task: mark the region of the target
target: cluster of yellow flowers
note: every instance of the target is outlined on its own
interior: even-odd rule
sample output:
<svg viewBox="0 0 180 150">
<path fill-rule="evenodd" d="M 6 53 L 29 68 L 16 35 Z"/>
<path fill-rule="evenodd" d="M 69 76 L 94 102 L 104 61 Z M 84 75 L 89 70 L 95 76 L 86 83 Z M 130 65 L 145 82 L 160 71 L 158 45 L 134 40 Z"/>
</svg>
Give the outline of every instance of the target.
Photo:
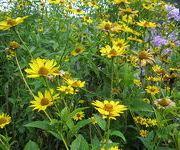
<svg viewBox="0 0 180 150">
<path fill-rule="evenodd" d="M 135 122 L 136 123 L 141 125 L 147 127 L 157 126 L 157 120 L 153 119 L 145 118 L 138 116 L 137 117 L 133 117 L 133 118 Z"/>
</svg>

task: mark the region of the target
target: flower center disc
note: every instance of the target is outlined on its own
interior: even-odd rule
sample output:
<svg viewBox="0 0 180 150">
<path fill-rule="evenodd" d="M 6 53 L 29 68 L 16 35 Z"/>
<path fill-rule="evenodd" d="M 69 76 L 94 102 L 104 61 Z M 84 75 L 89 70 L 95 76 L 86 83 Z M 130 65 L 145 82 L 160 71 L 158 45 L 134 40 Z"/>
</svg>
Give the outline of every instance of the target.
<svg viewBox="0 0 180 150">
<path fill-rule="evenodd" d="M 49 72 L 47 68 L 43 67 L 41 67 L 38 72 L 38 74 L 43 75 L 47 75 Z"/>
<path fill-rule="evenodd" d="M 0 125 L 6 123 L 7 121 L 7 119 L 5 118 L 0 118 Z"/>
<path fill-rule="evenodd" d="M 162 99 L 162 100 L 158 102 L 161 106 L 165 106 L 164 107 L 169 105 L 170 103 L 171 102 L 166 99 Z"/>
<path fill-rule="evenodd" d="M 113 105 L 109 104 L 105 104 L 104 106 L 104 110 L 110 112 L 113 110 Z"/>
<path fill-rule="evenodd" d="M 49 99 L 45 98 L 44 97 L 41 101 L 41 105 L 44 106 L 49 104 Z"/>
</svg>

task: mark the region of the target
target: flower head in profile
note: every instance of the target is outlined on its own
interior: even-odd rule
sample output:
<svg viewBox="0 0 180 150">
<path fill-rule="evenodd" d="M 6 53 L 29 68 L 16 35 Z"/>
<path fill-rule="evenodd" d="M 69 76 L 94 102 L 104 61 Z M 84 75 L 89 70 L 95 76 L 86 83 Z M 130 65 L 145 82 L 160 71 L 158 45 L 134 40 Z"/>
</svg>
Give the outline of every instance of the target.
<svg viewBox="0 0 180 150">
<path fill-rule="evenodd" d="M 77 120 L 82 120 L 85 116 L 84 112 L 82 111 L 77 113 L 73 116 L 73 117 L 74 120 L 79 121 Z"/>
<path fill-rule="evenodd" d="M 114 146 L 109 148 L 104 149 L 106 148 L 101 148 L 101 150 L 122 150 L 121 148 L 119 149 L 118 146 Z"/>
<path fill-rule="evenodd" d="M 49 4 L 50 3 L 60 4 L 60 0 L 48 0 Z"/>
<path fill-rule="evenodd" d="M 56 67 L 57 63 L 53 60 L 45 59 L 38 58 L 33 60 L 28 64 L 30 65 L 30 69 L 25 69 L 25 73 L 26 71 L 29 75 L 26 76 L 29 78 L 33 78 L 42 77 L 40 76 L 46 77 L 52 75 L 59 75 L 58 71 L 59 67 Z"/>
<path fill-rule="evenodd" d="M 77 89 L 76 92 L 73 87 L 69 85 L 70 86 L 61 86 L 57 88 L 57 90 L 65 93 L 66 94 L 76 94 Z"/>
<path fill-rule="evenodd" d="M 20 47 L 20 45 L 16 42 L 15 41 L 11 41 L 9 44 L 9 49 L 16 49 Z"/>
<path fill-rule="evenodd" d="M 70 55 L 76 56 L 80 54 L 84 51 L 84 47 L 80 46 L 78 47 L 70 53 L 72 54 Z"/>
<path fill-rule="evenodd" d="M 33 110 L 37 110 L 36 109 L 39 111 L 43 110 L 43 111 L 48 107 L 54 104 L 56 99 L 60 98 L 59 97 L 59 94 L 54 94 L 54 90 L 52 89 L 48 90 L 45 90 L 44 95 L 43 93 L 39 91 L 38 94 L 38 96 L 34 96 L 34 100 L 30 101 L 31 104 L 30 107 L 34 107 Z"/>
<path fill-rule="evenodd" d="M 103 118 L 113 119 L 116 120 L 115 116 L 116 117 L 121 115 L 120 114 L 124 113 L 124 111 L 128 109 L 127 108 L 125 105 L 120 105 L 119 102 L 112 101 L 108 101 L 106 100 L 103 102 L 97 100 L 91 104 L 94 105 L 96 110 L 103 115 Z"/>
<path fill-rule="evenodd" d="M 157 26 L 156 23 L 145 21 L 147 20 L 141 20 L 143 21 L 137 22 L 137 25 L 144 27 L 151 28 L 155 28 Z"/>
<path fill-rule="evenodd" d="M 160 109 L 165 109 L 171 107 L 175 107 L 176 105 L 176 103 L 171 100 L 167 98 L 161 98 L 163 99 L 159 99 L 154 102 L 155 105 Z"/>
<path fill-rule="evenodd" d="M 107 56 L 109 58 L 116 56 L 120 56 L 124 54 L 125 50 L 124 48 L 120 48 L 119 46 L 114 46 L 112 47 L 108 45 L 104 46 L 106 47 L 102 47 L 100 51 L 102 56 Z"/>
<path fill-rule="evenodd" d="M 92 23 L 94 21 L 88 16 L 83 16 L 83 20 L 88 23 Z"/>
<path fill-rule="evenodd" d="M 155 95 L 159 93 L 160 92 L 160 88 L 156 86 L 147 86 L 146 88 L 146 92 L 150 94 Z"/>
<path fill-rule="evenodd" d="M 78 88 L 84 87 L 85 84 L 86 83 L 79 80 L 73 80 L 69 79 L 65 82 L 67 83 L 71 86 L 76 88 L 80 87 Z"/>
<path fill-rule="evenodd" d="M 131 3 L 127 1 L 129 0 L 114 0 L 112 1 L 116 4 L 124 3 L 125 4 L 129 4 Z"/>
<path fill-rule="evenodd" d="M 96 27 L 99 29 L 106 30 L 107 31 L 111 31 L 113 23 L 108 20 L 104 21 Z"/>
<path fill-rule="evenodd" d="M 3 128 L 11 122 L 11 117 L 4 113 L 3 113 L 1 114 L 0 115 L 0 128 Z"/>
<path fill-rule="evenodd" d="M 8 30 L 13 27 L 25 21 L 23 20 L 25 19 L 29 16 L 25 16 L 23 17 L 19 17 L 15 19 L 11 18 L 8 17 L 7 20 L 3 21 L 0 22 L 0 30 Z"/>
</svg>

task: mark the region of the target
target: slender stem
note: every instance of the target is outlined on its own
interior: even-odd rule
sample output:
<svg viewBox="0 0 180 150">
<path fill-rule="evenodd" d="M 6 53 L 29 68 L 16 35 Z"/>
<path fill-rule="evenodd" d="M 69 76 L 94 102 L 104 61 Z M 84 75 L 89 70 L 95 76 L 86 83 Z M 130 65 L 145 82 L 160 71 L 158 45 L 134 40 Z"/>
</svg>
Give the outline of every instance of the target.
<svg viewBox="0 0 180 150">
<path fill-rule="evenodd" d="M 23 80 L 30 93 L 33 97 L 35 96 L 29 86 L 22 72 L 19 62 L 17 58 L 17 56 L 15 56 L 15 59 L 19 70 Z"/>
<path fill-rule="evenodd" d="M 112 56 L 112 61 L 111 66 L 112 64 L 111 77 L 111 82 L 110 95 L 111 100 L 113 97 L 112 91 L 113 89 L 113 85 L 114 75 L 113 77 L 114 73 L 114 58 Z"/>
<path fill-rule="evenodd" d="M 4 145 L 5 150 L 10 150 L 9 146 L 6 145 L 0 137 L 0 144 L 1 142 L 3 146 Z"/>
<path fill-rule="evenodd" d="M 69 150 L 68 146 L 61 132 L 58 132 L 60 135 L 64 144 L 66 148 L 66 150 Z"/>
<path fill-rule="evenodd" d="M 108 117 L 106 127 L 106 134 L 105 132 L 106 136 L 106 141 L 105 146 L 107 149 L 108 141 L 109 143 L 109 138 L 110 134 L 109 136 L 110 132 L 110 119 Z"/>
<path fill-rule="evenodd" d="M 44 112 L 50 121 L 52 120 L 48 113 L 44 110 Z"/>
<path fill-rule="evenodd" d="M 20 40 L 24 46 L 27 50 L 29 54 L 31 57 L 32 59 L 33 57 L 28 46 L 26 44 L 21 37 L 18 31 L 18 29 L 17 31 L 15 27 L 14 30 Z"/>
</svg>

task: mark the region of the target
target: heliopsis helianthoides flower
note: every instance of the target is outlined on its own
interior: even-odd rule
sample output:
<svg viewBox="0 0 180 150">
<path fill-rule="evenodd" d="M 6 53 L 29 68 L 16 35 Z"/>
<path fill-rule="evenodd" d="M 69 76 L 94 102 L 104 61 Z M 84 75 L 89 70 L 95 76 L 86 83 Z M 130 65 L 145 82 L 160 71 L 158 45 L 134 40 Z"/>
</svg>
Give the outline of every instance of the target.
<svg viewBox="0 0 180 150">
<path fill-rule="evenodd" d="M 49 3 L 53 3 L 58 4 L 60 3 L 60 0 L 48 0 Z"/>
<path fill-rule="evenodd" d="M 43 93 L 39 91 L 38 94 L 38 96 L 34 96 L 34 100 L 30 101 L 31 104 L 30 107 L 34 107 L 33 110 L 37 110 L 36 109 L 39 111 L 43 110 L 43 111 L 48 107 L 52 105 L 56 102 L 55 100 L 59 98 L 59 94 L 54 94 L 54 90 L 52 89 L 48 90 L 45 90 L 44 95 Z"/>
<path fill-rule="evenodd" d="M 176 103 L 171 100 L 167 98 L 161 98 L 163 99 L 159 99 L 154 102 L 155 105 L 160 109 L 164 109 L 172 107 L 175 107 L 176 105 Z"/>
<path fill-rule="evenodd" d="M 94 116 L 90 117 L 89 120 L 93 121 L 90 123 L 94 124 L 98 123 Z"/>
<path fill-rule="evenodd" d="M 159 77 L 147 77 L 146 80 L 155 82 L 160 81 L 161 81 L 161 78 Z"/>
<path fill-rule="evenodd" d="M 157 120 L 155 119 L 145 118 L 138 116 L 134 117 L 133 118 L 136 124 L 140 124 L 141 125 L 147 127 L 157 126 Z"/>
<path fill-rule="evenodd" d="M 5 126 L 11 122 L 11 117 L 6 114 L 2 113 L 1 115 L 0 113 L 0 128 L 4 128 L 4 126 Z"/>
<path fill-rule="evenodd" d="M 97 2 L 95 1 L 90 1 L 92 2 L 88 2 L 87 4 L 92 7 L 97 8 L 95 9 L 99 8 Z"/>
<path fill-rule="evenodd" d="M 73 87 L 77 88 L 81 88 L 84 87 L 85 83 L 85 81 L 83 82 L 79 80 L 73 80 L 70 79 L 66 80 L 66 83 Z"/>
<path fill-rule="evenodd" d="M 111 101 L 106 100 L 103 102 L 97 100 L 91 104 L 94 105 L 96 110 L 98 110 L 99 113 L 103 115 L 103 118 L 113 119 L 116 120 L 115 116 L 116 117 L 121 115 L 120 114 L 124 113 L 124 111 L 128 109 L 127 108 L 125 105 L 120 105 L 119 102 Z"/>
<path fill-rule="evenodd" d="M 147 65 L 148 64 L 154 64 L 155 62 L 155 61 L 152 54 L 154 52 L 147 51 L 135 52 L 134 50 L 134 52 L 137 56 L 136 57 L 138 58 L 135 59 L 136 63 L 137 63 L 141 66 L 143 67 Z"/>
<path fill-rule="evenodd" d="M 148 3 L 146 4 L 142 4 L 143 6 L 143 8 L 150 10 L 154 10 L 155 6 L 155 4 L 153 3 Z"/>
<path fill-rule="evenodd" d="M 130 24 L 134 24 L 134 21 L 132 15 L 123 15 L 122 17 L 122 21 L 123 21 Z"/>
<path fill-rule="evenodd" d="M 110 31 L 112 27 L 113 23 L 108 20 L 104 21 L 96 27 L 99 29 L 106 30 L 106 31 Z"/>
<path fill-rule="evenodd" d="M 143 20 L 139 22 L 137 22 L 137 25 L 144 27 L 150 28 L 154 28 L 157 27 L 156 23 L 145 21 L 147 20 Z"/>
<path fill-rule="evenodd" d="M 147 98 L 144 98 L 141 100 L 147 103 L 150 104 L 150 100 Z"/>
<path fill-rule="evenodd" d="M 38 58 L 33 60 L 28 64 L 30 65 L 30 69 L 25 69 L 25 73 L 26 71 L 29 75 L 26 76 L 29 78 L 35 78 L 39 77 L 43 76 L 41 77 L 46 77 L 52 75 L 59 75 L 58 71 L 59 67 L 54 67 L 58 64 L 53 60 L 45 59 Z"/>
<path fill-rule="evenodd" d="M 16 49 L 20 47 L 20 46 L 17 42 L 13 41 L 9 43 L 9 48 L 12 49 Z"/>
<path fill-rule="evenodd" d="M 91 20 L 89 16 L 83 16 L 83 20 L 88 23 L 92 23 L 93 22 L 92 18 Z"/>
<path fill-rule="evenodd" d="M 0 30 L 7 30 L 25 21 L 23 20 L 25 19 L 29 16 L 25 16 L 23 17 L 19 17 L 15 19 L 11 18 L 8 17 L 7 20 L 3 21 L 0 22 Z"/>
<path fill-rule="evenodd" d="M 71 9 L 72 12 L 78 14 L 82 14 L 80 15 L 85 14 L 82 10 L 78 9 Z"/>
<path fill-rule="evenodd" d="M 142 84 L 140 80 L 133 80 L 134 84 L 138 86 L 141 86 Z"/>
<path fill-rule="evenodd" d="M 114 0 L 112 1 L 116 4 L 124 3 L 125 4 L 129 4 L 131 3 L 127 1 L 129 0 Z"/>
<path fill-rule="evenodd" d="M 72 54 L 70 55 L 76 56 L 80 54 L 84 51 L 84 47 L 80 46 L 78 47 L 70 53 Z"/>
<path fill-rule="evenodd" d="M 139 134 L 141 137 L 146 137 L 148 135 L 148 131 L 146 130 L 141 130 L 140 129 Z"/>
<path fill-rule="evenodd" d="M 158 65 L 156 65 L 152 67 L 152 70 L 156 73 L 160 75 L 164 75 L 166 73 L 165 70 Z"/>
<path fill-rule="evenodd" d="M 122 9 L 124 8 L 119 8 L 120 11 L 119 12 L 120 15 L 125 15 L 123 14 L 131 15 L 129 14 L 137 15 L 139 11 L 135 10 L 134 11 L 130 8 Z"/>
<path fill-rule="evenodd" d="M 146 90 L 147 93 L 154 95 L 158 94 L 160 92 L 160 88 L 156 86 L 147 86 L 145 90 Z"/>
<path fill-rule="evenodd" d="M 113 39 L 112 44 L 113 42 L 113 45 L 123 49 L 126 49 L 129 45 L 128 46 L 126 41 L 125 43 L 125 39 Z"/>
<path fill-rule="evenodd" d="M 70 86 L 61 86 L 57 88 L 57 90 L 65 93 L 66 94 L 76 94 L 76 91 L 78 90 L 74 90 L 74 88 Z"/>
<path fill-rule="evenodd" d="M 74 120 L 79 121 L 77 120 L 81 120 L 85 117 L 85 113 L 81 111 L 81 112 L 76 113 L 73 117 Z"/>
<path fill-rule="evenodd" d="M 104 149 L 106 148 L 101 148 L 100 150 L 123 150 L 121 148 L 119 149 L 118 146 L 116 146 L 108 148 Z"/>
<path fill-rule="evenodd" d="M 107 56 L 109 58 L 116 56 L 120 56 L 124 54 L 125 53 L 125 49 L 121 48 L 117 46 L 114 46 L 112 47 L 108 45 L 104 46 L 106 47 L 102 47 L 100 51 L 102 56 Z"/>
</svg>

